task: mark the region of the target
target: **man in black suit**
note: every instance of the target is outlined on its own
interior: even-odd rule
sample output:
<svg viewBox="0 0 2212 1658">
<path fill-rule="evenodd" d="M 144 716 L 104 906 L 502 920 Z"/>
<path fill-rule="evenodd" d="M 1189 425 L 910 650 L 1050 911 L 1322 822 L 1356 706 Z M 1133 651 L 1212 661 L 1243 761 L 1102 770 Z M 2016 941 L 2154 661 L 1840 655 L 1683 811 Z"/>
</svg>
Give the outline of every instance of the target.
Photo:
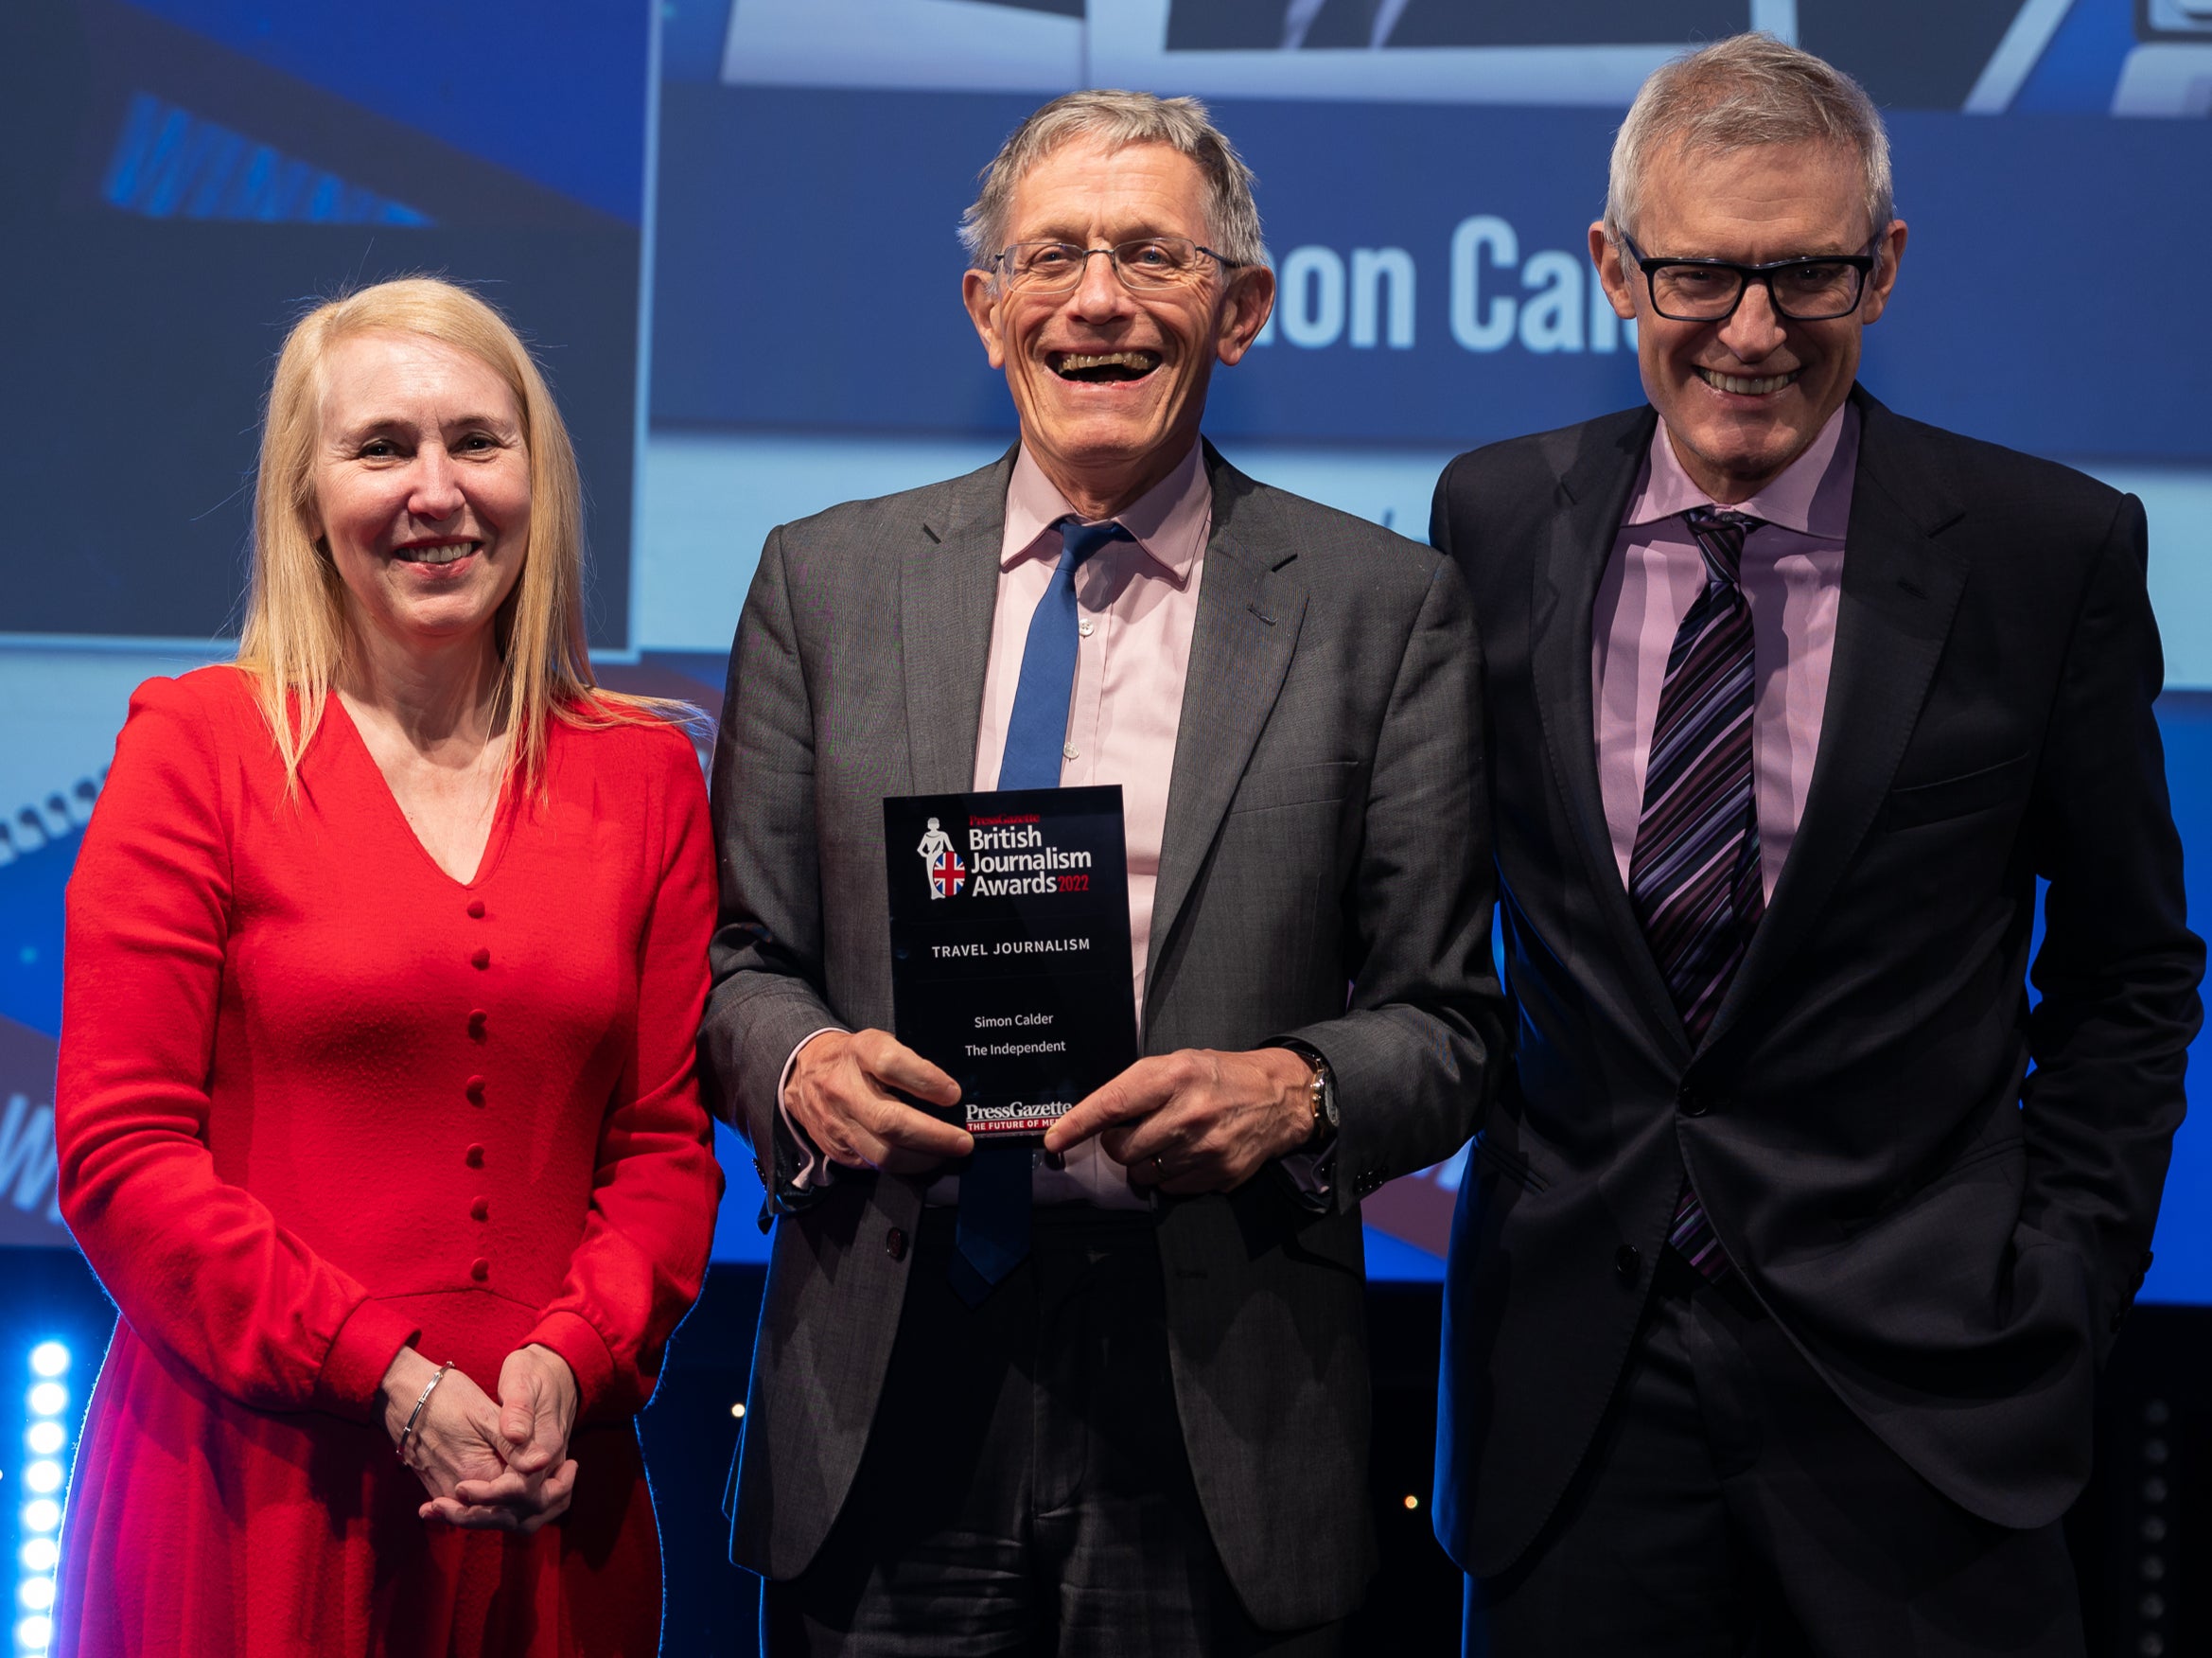
<svg viewBox="0 0 2212 1658">
<path fill-rule="evenodd" d="M 2081 1653 L 2084 1638 L 2058 1523 L 2090 1472 L 2094 1378 L 2144 1274 L 2199 1007 L 2203 948 L 2189 932 L 2152 703 L 2162 676 L 2139 503 L 2072 471 L 1899 417 L 1854 385 L 1862 330 L 1888 303 L 1904 249 L 1880 118 L 1854 82 L 1796 48 L 1745 35 L 1658 71 L 1624 123 L 1592 256 L 1619 314 L 1635 319 L 1648 407 L 1464 455 L 1440 482 L 1431 534 L 1468 576 L 1480 625 L 1517 1066 L 1476 1144 L 1452 1238 L 1436 1526 L 1469 1579 L 1468 1649 L 1500 1653 Z M 2045 939 L 2033 947 L 2038 878 L 2048 881 Z"/>
</svg>

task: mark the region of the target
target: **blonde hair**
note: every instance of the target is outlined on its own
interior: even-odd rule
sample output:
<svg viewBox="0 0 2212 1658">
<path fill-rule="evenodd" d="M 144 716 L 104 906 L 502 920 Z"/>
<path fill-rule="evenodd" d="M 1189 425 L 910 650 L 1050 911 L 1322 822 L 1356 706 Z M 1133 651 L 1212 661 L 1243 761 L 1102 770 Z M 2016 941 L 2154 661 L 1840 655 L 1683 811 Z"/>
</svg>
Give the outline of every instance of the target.
<svg viewBox="0 0 2212 1658">
<path fill-rule="evenodd" d="M 1723 153 L 1770 145 L 1835 145 L 1851 152 L 1858 165 L 1861 195 L 1872 238 L 1887 230 L 1894 217 L 1891 162 L 1887 132 L 1879 112 L 1857 81 L 1823 60 L 1760 31 L 1728 38 L 1671 61 L 1646 79 L 1617 134 L 1611 157 L 1606 220 L 1608 234 L 1618 242 L 1624 232 L 1634 236 L 1645 169 L 1659 151 Z"/>
<path fill-rule="evenodd" d="M 494 713 L 512 732 L 505 770 L 532 790 L 542 785 L 550 719 L 592 730 L 655 716 L 687 722 L 704 717 L 688 704 L 610 692 L 596 686 L 583 624 L 584 498 L 572 447 L 549 388 L 521 340 L 495 308 L 464 287 L 436 277 L 413 276 L 379 283 L 317 305 L 294 325 L 278 357 L 265 411 L 255 505 L 251 589 L 236 665 L 251 674 L 291 786 L 352 643 L 345 587 L 328 553 L 313 537 L 314 471 L 329 354 L 344 339 L 372 331 L 413 335 L 449 345 L 486 365 L 507 385 L 518 412 L 530 480 L 530 532 L 519 576 L 495 622 L 501 659 Z"/>
</svg>

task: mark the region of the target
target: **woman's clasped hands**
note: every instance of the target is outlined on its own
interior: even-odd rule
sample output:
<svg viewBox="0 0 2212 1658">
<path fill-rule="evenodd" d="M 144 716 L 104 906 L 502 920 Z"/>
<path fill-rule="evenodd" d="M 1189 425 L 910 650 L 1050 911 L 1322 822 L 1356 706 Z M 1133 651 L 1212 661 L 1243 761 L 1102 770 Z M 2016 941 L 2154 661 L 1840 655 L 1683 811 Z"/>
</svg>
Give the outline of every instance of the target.
<svg viewBox="0 0 2212 1658">
<path fill-rule="evenodd" d="M 571 1504 L 577 1464 L 567 1452 L 578 1407 L 577 1385 L 566 1362 L 549 1348 L 534 1345 L 510 1353 L 501 1367 L 496 1401 L 462 1371 L 448 1367 L 425 1402 L 422 1396 L 439 1368 L 412 1348 L 403 1349 L 384 1375 L 384 1423 L 404 1462 L 417 1473 L 430 1496 L 417 1511 L 423 1520 L 458 1526 L 531 1532 L 562 1514 Z"/>
</svg>

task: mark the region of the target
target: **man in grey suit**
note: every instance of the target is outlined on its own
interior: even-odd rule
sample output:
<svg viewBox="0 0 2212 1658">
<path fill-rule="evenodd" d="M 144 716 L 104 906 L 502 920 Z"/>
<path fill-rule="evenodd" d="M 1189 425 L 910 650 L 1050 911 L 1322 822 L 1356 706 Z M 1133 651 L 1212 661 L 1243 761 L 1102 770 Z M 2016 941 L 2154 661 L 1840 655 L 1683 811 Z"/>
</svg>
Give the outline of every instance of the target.
<svg viewBox="0 0 2212 1658">
<path fill-rule="evenodd" d="M 1021 443 L 980 473 L 781 526 L 769 538 L 739 626 L 713 780 L 725 897 L 703 1049 L 767 1190 L 774 1244 L 731 1505 L 733 1560 L 764 1577 L 763 1634 L 771 1652 L 1332 1653 L 1374 1568 L 1360 1200 L 1388 1178 L 1440 1160 L 1469 1135 L 1499 1034 L 1473 628 L 1463 582 L 1433 552 L 1238 474 L 1198 433 L 1212 365 L 1240 360 L 1273 301 L 1246 168 L 1195 101 L 1082 92 L 1048 103 L 1009 138 L 967 219 L 966 308 L 1020 414 Z M 1069 1112 L 1012 1171 L 909 1101 L 955 1104 L 958 1086 L 893 1037 L 883 798 L 1016 785 L 1122 786 L 1142 1059 Z"/>
</svg>

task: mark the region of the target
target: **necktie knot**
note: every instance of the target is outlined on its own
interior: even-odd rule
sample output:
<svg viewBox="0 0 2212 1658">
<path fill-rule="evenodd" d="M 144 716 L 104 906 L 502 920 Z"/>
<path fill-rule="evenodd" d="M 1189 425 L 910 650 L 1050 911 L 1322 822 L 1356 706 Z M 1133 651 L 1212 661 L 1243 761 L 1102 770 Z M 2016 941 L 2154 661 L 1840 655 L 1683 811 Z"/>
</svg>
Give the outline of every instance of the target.
<svg viewBox="0 0 2212 1658">
<path fill-rule="evenodd" d="M 1684 517 L 1704 556 L 1711 579 L 1733 586 L 1740 582 L 1740 567 L 1745 541 L 1749 532 L 1765 522 L 1752 516 L 1711 506 L 1691 508 Z"/>
<path fill-rule="evenodd" d="M 1131 540 L 1134 538 L 1121 523 L 1113 520 L 1093 524 L 1084 522 L 1071 515 L 1059 520 L 1062 549 L 1071 560 L 1071 569 L 1078 567 L 1100 548 L 1115 540 Z"/>
</svg>

